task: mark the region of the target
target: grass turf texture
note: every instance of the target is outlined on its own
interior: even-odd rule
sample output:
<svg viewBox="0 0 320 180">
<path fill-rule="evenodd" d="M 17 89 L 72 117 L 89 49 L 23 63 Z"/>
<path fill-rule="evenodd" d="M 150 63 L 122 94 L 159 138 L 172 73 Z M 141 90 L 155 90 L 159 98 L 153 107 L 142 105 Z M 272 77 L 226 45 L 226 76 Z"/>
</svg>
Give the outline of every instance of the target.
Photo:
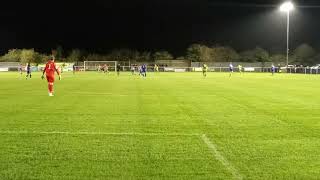
<svg viewBox="0 0 320 180">
<path fill-rule="evenodd" d="M 320 179 L 320 97 L 318 96 L 320 76 L 278 74 L 273 77 L 269 74 L 235 74 L 231 79 L 226 73 L 208 73 L 208 78 L 203 78 L 201 73 L 169 73 L 151 74 L 145 79 L 124 73 L 118 78 L 114 73 L 109 76 L 103 74 L 82 72 L 75 75 L 64 73 L 63 80 L 55 83 L 55 97 L 48 97 L 46 81 L 40 80 L 40 74 L 34 73 L 32 79 L 26 80 L 16 73 L 0 73 L 0 179 L 236 179 Z M 220 159 L 210 145 L 203 139 L 203 134 L 214 146 L 221 156 Z M 235 169 L 239 175 L 232 174 Z M 222 157 L 227 163 L 223 163 Z"/>
</svg>

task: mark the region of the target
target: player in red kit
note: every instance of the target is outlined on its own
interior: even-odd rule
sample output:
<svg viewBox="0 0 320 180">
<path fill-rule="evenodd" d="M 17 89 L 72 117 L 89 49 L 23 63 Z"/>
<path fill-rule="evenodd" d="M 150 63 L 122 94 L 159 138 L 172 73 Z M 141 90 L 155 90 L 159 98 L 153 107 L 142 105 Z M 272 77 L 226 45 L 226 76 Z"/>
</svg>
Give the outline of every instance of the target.
<svg viewBox="0 0 320 180">
<path fill-rule="evenodd" d="M 55 63 L 54 62 L 54 57 L 51 57 L 49 61 L 47 63 L 44 70 L 43 71 L 42 79 L 44 79 L 44 75 L 46 72 L 46 78 L 48 82 L 48 86 L 49 96 L 53 96 L 53 86 L 55 78 L 55 73 L 56 71 L 59 76 L 59 80 L 61 80 L 61 76 L 60 73 L 57 68 Z"/>
</svg>

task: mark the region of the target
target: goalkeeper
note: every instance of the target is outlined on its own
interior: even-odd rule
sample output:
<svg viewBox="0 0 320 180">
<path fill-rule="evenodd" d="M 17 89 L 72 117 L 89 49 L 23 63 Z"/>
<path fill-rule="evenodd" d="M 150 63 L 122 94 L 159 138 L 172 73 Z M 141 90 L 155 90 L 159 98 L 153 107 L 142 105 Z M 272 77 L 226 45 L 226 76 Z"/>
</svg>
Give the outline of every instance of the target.
<svg viewBox="0 0 320 180">
<path fill-rule="evenodd" d="M 43 71 L 42 79 L 44 79 L 44 75 L 46 72 L 46 77 L 48 84 L 49 97 L 50 96 L 54 96 L 53 93 L 53 86 L 55 78 L 55 73 L 56 71 L 59 76 L 59 80 L 61 80 L 61 75 L 57 68 L 55 62 L 54 63 L 54 59 L 53 55 L 47 63 Z"/>
<path fill-rule="evenodd" d="M 202 69 L 204 78 L 205 77 L 207 76 L 208 66 L 204 63 Z"/>
</svg>

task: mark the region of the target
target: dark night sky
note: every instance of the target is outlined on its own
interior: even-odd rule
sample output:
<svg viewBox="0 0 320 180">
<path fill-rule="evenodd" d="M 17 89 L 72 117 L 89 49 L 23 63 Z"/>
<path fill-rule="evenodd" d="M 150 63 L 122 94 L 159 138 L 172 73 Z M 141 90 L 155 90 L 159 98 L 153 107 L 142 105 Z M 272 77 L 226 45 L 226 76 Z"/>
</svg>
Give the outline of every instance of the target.
<svg viewBox="0 0 320 180">
<path fill-rule="evenodd" d="M 192 43 L 200 42 L 210 44 L 215 43 L 232 46 L 239 50 L 253 48 L 258 45 L 275 52 L 284 50 L 286 39 L 286 16 L 277 9 L 282 0 L 181 0 L 108 0 L 72 1 L 71 0 L 39 1 L 32 0 L 18 2 L 13 0 L 0 2 L 1 8 L 0 15 L 2 20 L 0 30 L 0 54 L 11 48 L 33 48 L 43 51 L 48 51 L 60 44 L 66 49 L 75 48 L 82 48 L 92 51 L 102 51 L 117 48 L 129 48 L 141 50 L 157 50 L 166 49 L 177 55 L 183 54 L 184 50 Z M 318 41 L 320 37 L 320 8 L 311 8 L 299 7 L 292 13 L 291 24 L 291 41 L 292 47 L 304 42 L 311 44 L 319 50 L 320 45 Z M 296 4 L 301 6 L 312 5 L 320 5 L 316 0 L 295 0 Z"/>
</svg>

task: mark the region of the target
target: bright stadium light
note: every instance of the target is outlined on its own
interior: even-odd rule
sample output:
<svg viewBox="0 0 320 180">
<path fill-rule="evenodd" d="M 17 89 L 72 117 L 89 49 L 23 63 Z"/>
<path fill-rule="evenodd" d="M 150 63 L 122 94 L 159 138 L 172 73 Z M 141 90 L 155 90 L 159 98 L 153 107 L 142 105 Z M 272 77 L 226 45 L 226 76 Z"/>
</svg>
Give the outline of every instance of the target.
<svg viewBox="0 0 320 180">
<path fill-rule="evenodd" d="M 287 50 L 286 55 L 287 53 L 286 62 L 287 60 L 286 64 L 288 68 L 289 62 L 289 37 L 290 21 L 290 13 L 293 9 L 294 11 L 294 4 L 291 2 L 290 1 L 283 3 L 280 7 L 280 11 L 288 13 L 287 14 Z"/>
<path fill-rule="evenodd" d="M 294 8 L 294 6 L 292 2 L 287 2 L 283 3 L 280 7 L 280 11 L 287 12 L 289 12 L 293 10 Z"/>
</svg>

